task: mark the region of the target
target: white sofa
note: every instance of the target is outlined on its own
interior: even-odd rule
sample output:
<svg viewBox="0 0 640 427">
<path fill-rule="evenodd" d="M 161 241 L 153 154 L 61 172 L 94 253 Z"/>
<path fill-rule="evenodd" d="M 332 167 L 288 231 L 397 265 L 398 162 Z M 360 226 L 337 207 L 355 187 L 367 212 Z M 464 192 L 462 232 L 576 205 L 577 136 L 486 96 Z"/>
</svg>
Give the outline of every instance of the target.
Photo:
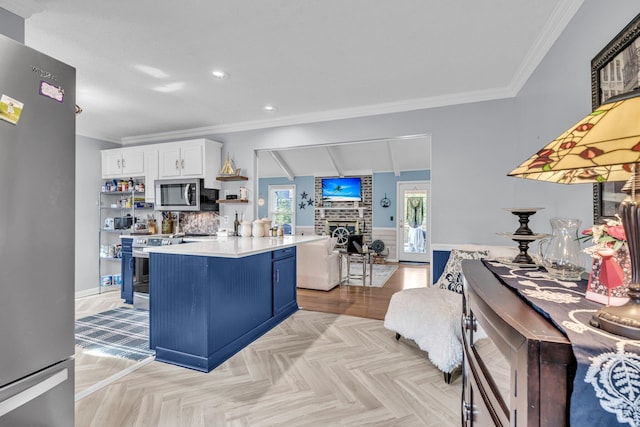
<svg viewBox="0 0 640 427">
<path fill-rule="evenodd" d="M 319 241 L 302 244 L 297 247 L 297 287 L 302 288 L 328 291 L 339 284 L 340 276 L 339 254 L 333 250 L 337 239 L 327 237 L 326 239 Z"/>
</svg>

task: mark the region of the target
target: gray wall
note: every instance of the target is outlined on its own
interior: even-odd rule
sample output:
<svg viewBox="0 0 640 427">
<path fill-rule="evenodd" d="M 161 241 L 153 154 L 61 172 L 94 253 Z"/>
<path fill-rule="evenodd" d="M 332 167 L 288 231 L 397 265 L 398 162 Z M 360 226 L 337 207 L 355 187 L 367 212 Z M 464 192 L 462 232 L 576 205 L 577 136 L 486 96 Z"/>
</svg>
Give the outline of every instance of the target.
<svg viewBox="0 0 640 427">
<path fill-rule="evenodd" d="M 516 98 L 510 99 L 319 123 L 208 136 L 225 144 L 223 151 L 232 153 L 238 167 L 251 171 L 250 178 L 255 178 L 255 149 L 310 145 L 322 143 L 370 139 L 415 134 L 432 134 L 431 190 L 432 194 L 432 244 L 476 243 L 509 244 L 495 232 L 513 232 L 518 226 L 516 218 L 501 208 L 511 207 L 542 207 L 546 208 L 532 217 L 530 225 L 535 232 L 550 232 L 549 219 L 556 216 L 579 218 L 587 228 L 592 222 L 592 185 L 568 186 L 507 177 L 507 173 L 591 110 L 590 95 L 590 61 L 640 10 L 640 3 L 636 0 L 616 0 L 614 8 L 610 3 L 593 0 L 586 1 Z M 248 216 L 254 209 L 250 206 L 246 208 Z"/>
<path fill-rule="evenodd" d="M 19 42 L 24 44 L 25 32 L 24 19 L 19 16 L 12 13 L 4 9 L 0 8 L 0 33 Z"/>
<path fill-rule="evenodd" d="M 80 295 L 96 293 L 99 284 L 98 271 L 99 254 L 98 239 L 98 231 L 100 227 L 98 211 L 98 192 L 102 186 L 101 171 L 101 161 L 100 150 L 119 147 L 119 145 L 78 135 L 76 139 L 76 156 L 75 211 L 76 219 L 75 242 L 75 287 L 76 295 Z"/>
</svg>

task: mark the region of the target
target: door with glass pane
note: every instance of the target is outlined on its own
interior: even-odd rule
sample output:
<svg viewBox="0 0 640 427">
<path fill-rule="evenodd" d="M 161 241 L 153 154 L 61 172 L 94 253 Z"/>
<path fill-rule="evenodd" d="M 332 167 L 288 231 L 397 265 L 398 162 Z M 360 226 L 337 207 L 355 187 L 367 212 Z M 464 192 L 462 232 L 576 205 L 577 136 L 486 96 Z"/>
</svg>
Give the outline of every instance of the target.
<svg viewBox="0 0 640 427">
<path fill-rule="evenodd" d="M 285 235 L 295 235 L 295 224 L 296 190 L 295 185 L 269 185 L 268 190 L 268 216 L 272 221 L 272 227 L 283 226 Z"/>
<path fill-rule="evenodd" d="M 429 202 L 429 191 L 430 187 L 428 181 L 413 181 L 411 182 L 398 182 L 397 187 L 397 204 L 398 208 L 397 217 L 397 249 L 399 261 L 429 262 L 429 241 L 430 243 L 429 216 L 430 209 Z"/>
</svg>

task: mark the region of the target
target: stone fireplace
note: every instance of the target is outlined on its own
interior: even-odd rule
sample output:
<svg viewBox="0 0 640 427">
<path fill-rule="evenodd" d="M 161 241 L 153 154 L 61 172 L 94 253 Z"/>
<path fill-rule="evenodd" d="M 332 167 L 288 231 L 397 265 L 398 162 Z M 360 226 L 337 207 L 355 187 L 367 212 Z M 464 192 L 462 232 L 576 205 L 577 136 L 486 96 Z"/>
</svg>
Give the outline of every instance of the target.
<svg viewBox="0 0 640 427">
<path fill-rule="evenodd" d="M 362 200 L 356 208 L 353 202 L 339 202 L 333 201 L 329 207 L 322 204 L 322 177 L 315 177 L 315 194 L 316 206 L 314 220 L 314 230 L 316 234 L 332 235 L 333 230 L 338 227 L 344 227 L 352 233 L 363 234 L 365 243 L 370 244 L 372 240 L 371 232 L 372 220 L 372 175 L 361 175 L 361 192 Z"/>
</svg>

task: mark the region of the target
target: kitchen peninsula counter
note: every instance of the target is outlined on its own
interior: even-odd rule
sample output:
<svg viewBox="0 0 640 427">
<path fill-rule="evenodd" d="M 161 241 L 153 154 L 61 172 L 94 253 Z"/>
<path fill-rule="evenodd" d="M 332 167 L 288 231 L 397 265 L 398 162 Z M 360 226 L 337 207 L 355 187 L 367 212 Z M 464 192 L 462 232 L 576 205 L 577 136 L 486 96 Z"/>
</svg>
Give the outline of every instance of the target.
<svg viewBox="0 0 640 427">
<path fill-rule="evenodd" d="M 178 245 L 174 245 L 159 247 L 151 247 L 145 248 L 145 252 L 151 252 L 180 255 L 209 256 L 229 258 L 239 258 L 289 247 L 293 247 L 300 244 L 326 239 L 326 236 L 321 236 L 314 235 L 310 236 L 261 237 L 260 238 L 246 237 L 212 237 L 204 239 L 200 238 L 196 238 L 189 242 Z"/>
<path fill-rule="evenodd" d="M 258 238 L 220 237 L 216 239 L 145 249 L 150 255 L 149 269 L 150 287 L 150 345 L 156 352 L 156 360 L 205 372 L 209 372 L 298 310 L 296 295 L 296 245 L 327 238 L 322 236 L 288 236 L 277 238 L 266 237 Z"/>
</svg>

